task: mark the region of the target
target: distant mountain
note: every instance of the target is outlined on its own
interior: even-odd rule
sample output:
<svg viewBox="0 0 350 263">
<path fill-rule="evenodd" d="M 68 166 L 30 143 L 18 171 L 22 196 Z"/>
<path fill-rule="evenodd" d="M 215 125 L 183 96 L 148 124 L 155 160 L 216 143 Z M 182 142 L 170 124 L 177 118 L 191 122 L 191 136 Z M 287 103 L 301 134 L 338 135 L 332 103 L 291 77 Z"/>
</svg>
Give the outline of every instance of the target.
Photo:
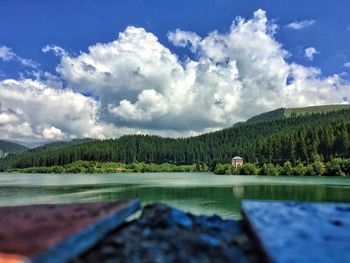
<svg viewBox="0 0 350 263">
<path fill-rule="evenodd" d="M 27 148 L 32 149 L 37 147 L 42 146 L 48 143 L 50 143 L 53 141 L 39 141 L 29 142 L 17 140 L 11 140 L 3 139 L 3 141 L 4 141 L 17 144 L 24 146 Z"/>
<path fill-rule="evenodd" d="M 249 119 L 245 122 L 250 124 L 254 123 L 257 123 L 276 120 L 280 120 L 286 118 L 306 115 L 313 114 L 330 112 L 343 110 L 350 109 L 350 105 L 348 104 L 342 104 L 338 105 L 331 105 L 313 106 L 298 108 L 281 108 L 271 111 L 260 114 Z"/>
<path fill-rule="evenodd" d="M 4 157 L 10 154 L 16 154 L 21 153 L 27 150 L 28 148 L 22 145 L 16 143 L 10 142 L 4 140 L 0 140 L 0 158 Z"/>
<path fill-rule="evenodd" d="M 46 141 L 32 142 L 27 142 L 11 140 L 0 140 L 0 158 L 3 158 L 10 154 L 18 154 L 22 153 L 26 151 L 35 152 L 46 150 L 61 149 L 67 147 L 81 144 L 93 141 L 95 140 L 90 138 L 85 138 L 83 139 L 74 139 L 70 141 L 60 141 L 50 142 Z"/>
<path fill-rule="evenodd" d="M 38 141 L 36 142 L 23 142 L 19 143 L 29 148 L 30 149 L 36 148 L 47 144 L 50 143 L 52 143 L 52 141 Z"/>
<path fill-rule="evenodd" d="M 67 147 L 81 144 L 94 141 L 96 139 L 88 138 L 84 138 L 82 139 L 75 139 L 68 141 L 58 141 L 47 143 L 41 146 L 36 147 L 30 151 L 52 150 L 53 149 L 61 149 Z"/>
<path fill-rule="evenodd" d="M 95 140 L 96 139 L 89 138 L 85 138 L 83 139 L 73 139 L 69 141 L 41 141 L 29 142 L 14 140 L 3 140 L 3 141 L 21 145 L 27 147 L 25 148 L 40 150 L 54 148 L 63 148 L 68 146 L 75 145 Z"/>
</svg>

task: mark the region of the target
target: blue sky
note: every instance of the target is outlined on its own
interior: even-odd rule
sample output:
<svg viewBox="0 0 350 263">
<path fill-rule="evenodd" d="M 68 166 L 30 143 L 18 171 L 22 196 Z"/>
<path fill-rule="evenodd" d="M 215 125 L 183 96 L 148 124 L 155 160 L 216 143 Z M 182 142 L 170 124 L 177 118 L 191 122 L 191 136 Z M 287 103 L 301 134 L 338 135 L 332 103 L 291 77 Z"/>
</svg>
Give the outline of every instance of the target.
<svg viewBox="0 0 350 263">
<path fill-rule="evenodd" d="M 182 0 L 174 1 L 158 0 L 102 1 L 57 1 L 13 0 L 0 2 L 0 138 L 28 140 L 54 140 L 86 137 L 107 138 L 120 136 L 124 134 L 145 133 L 166 136 L 188 136 L 223 128 L 262 112 L 282 107 L 296 107 L 340 103 L 349 103 L 350 89 L 350 0 L 269 1 L 253 0 L 246 1 L 230 0 Z"/>
<path fill-rule="evenodd" d="M 236 16 L 250 17 L 254 11 L 260 8 L 264 9 L 270 19 L 274 19 L 280 27 L 276 37 L 292 55 L 291 59 L 297 62 L 320 67 L 325 75 L 350 71 L 344 67 L 344 63 L 350 61 L 350 18 L 349 14 L 350 2 L 346 0 L 327 1 L 323 0 L 266 1 L 256 0 L 243 1 L 231 0 L 195 0 L 169 1 L 161 0 L 135 1 L 103 1 L 103 5 L 98 1 L 48 1 L 44 2 L 39 0 L 15 1 L 2 1 L 0 8 L 1 12 L 0 21 L 0 44 L 11 47 L 19 55 L 39 62 L 41 69 L 53 71 L 57 63 L 58 59 L 41 51 L 42 47 L 48 44 L 54 44 L 76 53 L 98 42 L 104 43 L 114 40 L 119 32 L 124 31 L 127 26 L 131 25 L 142 27 L 156 35 L 162 43 L 181 55 L 182 50 L 177 50 L 170 45 L 166 37 L 168 31 L 178 28 L 195 32 L 202 36 L 214 30 L 226 32 Z M 315 24 L 300 30 L 292 30 L 283 26 L 296 21 L 305 20 L 314 20 Z M 10 76 L 16 76 L 20 68 L 15 64 L 0 63 L 0 70 Z M 315 47 L 319 53 L 311 62 L 304 57 L 303 50 L 311 46 Z"/>
</svg>

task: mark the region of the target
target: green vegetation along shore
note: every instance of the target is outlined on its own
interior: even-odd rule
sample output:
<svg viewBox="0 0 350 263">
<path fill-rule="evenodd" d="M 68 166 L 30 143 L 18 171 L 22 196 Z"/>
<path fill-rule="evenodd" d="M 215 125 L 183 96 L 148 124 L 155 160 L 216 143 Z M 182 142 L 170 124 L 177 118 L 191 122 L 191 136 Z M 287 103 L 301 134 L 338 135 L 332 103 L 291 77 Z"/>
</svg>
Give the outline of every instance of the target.
<svg viewBox="0 0 350 263">
<path fill-rule="evenodd" d="M 287 161 L 283 165 L 266 163 L 259 165 L 252 163 L 246 163 L 243 165 L 235 168 L 230 164 L 218 164 L 215 166 L 214 173 L 220 175 L 244 175 L 289 176 L 350 176 L 350 159 L 339 158 L 335 158 L 325 163 L 320 160 L 317 160 L 312 163 L 308 164 L 299 163 L 293 166 L 291 162 Z M 131 163 L 127 164 L 123 163 L 86 161 L 77 161 L 70 164 L 62 166 L 15 168 L 9 169 L 8 172 L 21 173 L 107 173 L 134 173 L 157 172 L 209 172 L 210 170 L 206 164 L 198 163 L 190 165 L 178 165 L 167 163 L 160 164 L 148 163 Z"/>
<path fill-rule="evenodd" d="M 209 167 L 207 165 L 198 163 L 190 165 L 178 165 L 167 163 L 160 164 L 148 163 L 128 163 L 130 164 L 111 162 L 80 161 L 76 161 L 67 165 L 61 166 L 40 167 L 18 168 L 9 169 L 8 172 L 33 173 L 132 173 L 155 172 L 205 172 L 209 171 Z"/>
<path fill-rule="evenodd" d="M 350 176 L 350 159 L 339 158 L 335 158 L 325 163 L 319 159 L 309 164 L 299 163 L 293 166 L 291 162 L 287 161 L 283 165 L 267 163 L 260 165 L 260 166 L 253 163 L 247 163 L 237 167 L 237 169 L 230 164 L 217 164 L 214 171 L 215 174 L 238 175 L 258 175 L 277 176 L 281 175 L 286 176 Z"/>
</svg>

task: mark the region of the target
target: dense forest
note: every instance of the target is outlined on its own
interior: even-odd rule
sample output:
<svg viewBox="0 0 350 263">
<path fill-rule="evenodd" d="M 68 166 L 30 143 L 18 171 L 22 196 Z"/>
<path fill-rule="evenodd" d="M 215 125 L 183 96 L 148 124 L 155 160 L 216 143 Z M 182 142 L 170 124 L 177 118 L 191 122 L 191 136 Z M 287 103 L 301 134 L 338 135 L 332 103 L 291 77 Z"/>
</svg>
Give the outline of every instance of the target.
<svg viewBox="0 0 350 263">
<path fill-rule="evenodd" d="M 267 120 L 252 123 L 248 122 L 236 124 L 230 128 L 189 138 L 164 138 L 156 136 L 140 135 L 130 135 L 114 139 L 89 141 L 82 143 L 70 144 L 60 147 L 43 147 L 30 150 L 18 155 L 9 156 L 0 160 L 0 170 L 4 171 L 11 168 L 62 166 L 81 160 L 87 161 L 132 163 L 139 162 L 160 164 L 161 163 L 168 163 L 180 165 L 205 164 L 213 170 L 218 163 L 230 163 L 231 158 L 236 155 L 242 156 L 246 162 L 262 164 L 269 163 L 283 165 L 287 160 L 293 165 L 301 163 L 308 164 L 318 160 L 326 162 L 335 157 L 348 157 L 350 145 L 350 110 L 342 110 L 327 113 L 307 114 L 300 116 L 293 116 L 289 118 Z"/>
</svg>

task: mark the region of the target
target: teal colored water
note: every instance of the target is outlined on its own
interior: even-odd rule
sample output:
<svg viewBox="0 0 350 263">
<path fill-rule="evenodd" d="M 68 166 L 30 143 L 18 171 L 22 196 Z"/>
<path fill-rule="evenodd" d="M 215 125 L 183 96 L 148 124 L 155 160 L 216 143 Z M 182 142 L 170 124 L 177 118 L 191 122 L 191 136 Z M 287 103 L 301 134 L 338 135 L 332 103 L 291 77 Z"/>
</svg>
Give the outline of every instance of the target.
<svg viewBox="0 0 350 263">
<path fill-rule="evenodd" d="M 11 174 L 1 173 L 0 178 L 0 206 L 39 203 L 77 202 L 120 199 L 125 198 L 139 198 L 143 204 L 151 202 L 162 202 L 198 214 L 218 214 L 227 218 L 240 218 L 240 200 L 245 199 L 277 200 L 321 201 L 340 202 L 350 202 L 350 178 L 328 177 L 272 177 L 250 176 L 222 176 L 209 173 L 161 173 L 127 174 Z"/>
</svg>

